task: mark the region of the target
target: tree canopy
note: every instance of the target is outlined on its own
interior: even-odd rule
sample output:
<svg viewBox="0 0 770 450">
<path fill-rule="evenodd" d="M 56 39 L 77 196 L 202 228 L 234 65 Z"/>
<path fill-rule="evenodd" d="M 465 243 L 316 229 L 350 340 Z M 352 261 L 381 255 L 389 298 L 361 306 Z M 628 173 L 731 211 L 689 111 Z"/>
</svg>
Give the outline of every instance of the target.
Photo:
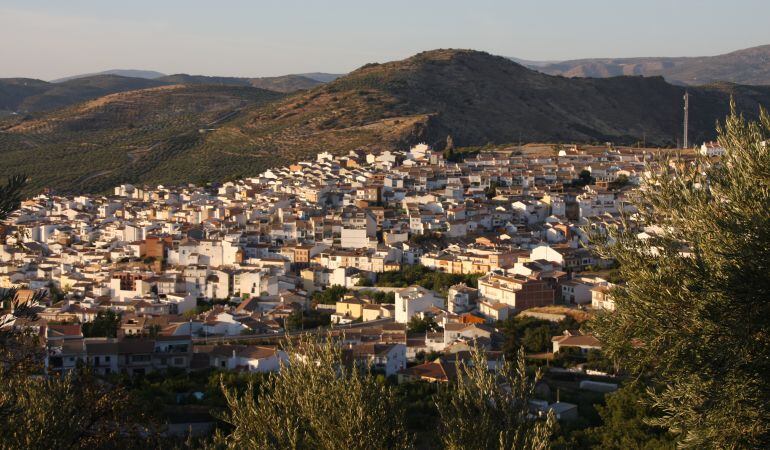
<svg viewBox="0 0 770 450">
<path fill-rule="evenodd" d="M 440 327 L 435 321 L 433 317 L 428 317 L 422 318 L 418 315 L 414 315 L 407 324 L 407 330 L 412 333 L 420 333 L 440 331 Z"/>
<path fill-rule="evenodd" d="M 635 201 L 638 213 L 603 240 L 603 256 L 618 260 L 621 278 L 627 281 L 610 292 L 616 303 L 616 312 L 602 314 L 593 321 L 594 330 L 602 341 L 605 350 L 631 372 L 650 379 L 655 388 L 645 394 L 648 405 L 661 414 L 649 420 L 677 435 L 679 445 L 696 448 L 757 448 L 770 446 L 770 403 L 767 396 L 770 391 L 770 271 L 770 178 L 770 116 L 762 109 L 759 122 L 748 122 L 734 112 L 719 129 L 719 142 L 727 151 L 718 163 L 701 157 L 694 162 L 672 161 L 658 168 L 642 187 Z M 642 227 L 648 232 L 641 238 L 637 233 Z"/>
<path fill-rule="evenodd" d="M 96 379 L 88 370 L 79 369 L 69 374 L 48 373 L 44 364 L 47 351 L 33 330 L 13 326 L 17 319 L 37 321 L 36 308 L 45 295 L 45 291 L 37 292 L 30 301 L 21 302 L 17 298 L 15 289 L 0 290 L 0 303 L 11 302 L 13 314 L 0 314 L 0 448 L 48 449 L 53 448 L 112 448 L 119 437 L 123 448 L 135 448 L 158 445 L 154 439 L 158 437 L 152 421 L 139 410 L 124 389 Z M 7 185 L 0 187 L 0 220 L 5 218 L 20 205 L 20 196 L 27 178 L 19 176 L 10 178 Z"/>
<path fill-rule="evenodd" d="M 440 293 L 445 294 L 452 285 L 464 283 L 471 287 L 476 287 L 481 274 L 454 274 L 437 271 L 432 270 L 420 264 L 413 265 L 404 265 L 399 271 L 389 271 L 379 274 L 377 279 L 376 286 L 385 287 L 407 287 L 415 284 Z"/>
<path fill-rule="evenodd" d="M 533 379 L 528 378 L 523 350 L 519 352 L 515 363 L 505 360 L 498 361 L 496 370 L 490 372 L 486 356 L 481 350 L 473 349 L 470 360 L 458 363 L 457 380 L 451 388 L 441 391 L 437 404 L 441 422 L 439 435 L 444 448 L 451 450 L 472 450 L 547 449 L 554 422 L 553 414 L 542 420 L 533 420 L 530 415 L 530 405 L 537 376 Z"/>
<path fill-rule="evenodd" d="M 99 311 L 93 321 L 82 324 L 82 332 L 85 337 L 108 337 L 115 338 L 121 321 L 120 315 L 111 310 L 107 310 L 105 311 Z"/>
<path fill-rule="evenodd" d="M 411 437 L 405 428 L 403 420 L 405 413 L 393 389 L 377 380 L 364 366 L 344 364 L 342 349 L 328 341 L 322 342 L 306 337 L 296 343 L 289 343 L 287 347 L 289 359 L 279 372 L 271 375 L 257 393 L 251 384 L 244 393 L 225 388 L 229 409 L 221 418 L 233 426 L 232 434 L 219 439 L 231 448 L 288 449 L 304 448 L 330 449 L 391 449 L 406 448 L 411 445 Z"/>
</svg>

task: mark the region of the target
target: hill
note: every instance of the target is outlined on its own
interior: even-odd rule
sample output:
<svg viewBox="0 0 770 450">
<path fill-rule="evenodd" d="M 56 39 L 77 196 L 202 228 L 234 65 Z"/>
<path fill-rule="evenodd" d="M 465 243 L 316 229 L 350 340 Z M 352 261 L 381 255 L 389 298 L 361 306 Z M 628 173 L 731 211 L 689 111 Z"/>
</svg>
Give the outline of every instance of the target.
<svg viewBox="0 0 770 450">
<path fill-rule="evenodd" d="M 151 78 L 144 76 L 133 77 L 111 74 L 101 74 L 71 77 L 62 81 L 48 82 L 36 79 L 18 78 L 0 79 L 0 116 L 13 113 L 26 114 L 63 108 L 78 103 L 115 93 L 174 84 L 187 84 L 233 86 L 249 86 L 284 93 L 310 89 L 323 83 L 305 76 L 291 75 L 275 77 L 253 78 L 194 76 L 185 74 L 165 75 L 156 72 L 138 71 L 113 71 L 141 75 L 156 73 L 161 76 Z"/>
<path fill-rule="evenodd" d="M 50 87 L 50 83 L 41 80 L 25 78 L 8 78 L 4 79 L 0 79 L 0 116 L 3 113 L 10 113 L 18 111 L 21 104 L 29 97 L 40 95 L 47 91 Z"/>
<path fill-rule="evenodd" d="M 36 191 L 43 187 L 52 187 L 71 192 L 99 192 L 121 182 L 145 180 L 182 182 L 189 180 L 190 172 L 175 172 L 167 167 L 178 159 L 184 159 L 183 165 L 194 167 L 198 162 L 195 155 L 189 152 L 205 140 L 206 131 L 215 127 L 221 122 L 236 116 L 247 106 L 257 106 L 280 98 L 282 94 L 250 87 L 170 85 L 112 94 L 52 112 L 25 117 L 17 116 L 0 121 L 0 177 L 13 173 L 25 173 L 31 176 L 30 190 Z"/>
<path fill-rule="evenodd" d="M 314 79 L 298 75 L 287 75 L 275 77 L 248 78 L 234 77 L 222 77 L 195 75 L 178 74 L 160 77 L 158 81 L 183 84 L 224 85 L 237 86 L 248 86 L 280 92 L 286 93 L 313 88 L 323 83 Z"/>
<path fill-rule="evenodd" d="M 50 186 L 65 190 L 101 190 L 122 181 L 161 183 L 197 182 L 258 173 L 265 168 L 311 157 L 321 151 L 343 152 L 355 148 L 401 148 L 422 141 L 441 149 L 449 134 L 457 147 L 518 142 L 597 142 L 634 143 L 644 137 L 649 145 L 673 145 L 681 135 L 683 87 L 667 83 L 661 77 L 567 78 L 547 75 L 526 68 L 505 58 L 469 50 L 434 50 L 400 61 L 367 65 L 329 83 L 287 96 L 247 86 L 213 86 L 193 85 L 157 88 L 114 95 L 27 119 L 6 119 L 0 129 L 0 153 L 5 167 L 36 174 L 35 187 Z M 770 105 L 770 87 L 717 84 L 689 89 L 691 142 L 713 139 L 715 122 L 726 117 L 730 95 L 747 115 L 756 115 L 759 105 Z M 48 160 L 60 160 L 61 164 L 51 165 Z M 197 128 L 210 128 L 202 134 Z"/>
<path fill-rule="evenodd" d="M 49 110 L 60 108 L 113 93 L 159 86 L 167 83 L 154 80 L 113 75 L 96 75 L 55 83 L 51 83 L 40 80 L 20 78 L 0 79 L 0 111 L 26 113 Z"/>
<path fill-rule="evenodd" d="M 81 74 L 60 78 L 59 79 L 51 80 L 51 83 L 58 83 L 80 78 L 85 78 L 100 75 L 116 75 L 126 77 L 150 79 L 154 79 L 165 76 L 165 74 L 156 71 L 148 70 L 124 69 L 114 69 L 93 73 Z"/>
<path fill-rule="evenodd" d="M 551 63 L 535 63 L 527 62 L 527 66 L 548 74 L 570 77 L 607 77 L 625 75 L 662 76 L 672 84 L 701 85 L 717 82 L 729 82 L 754 85 L 770 85 L 770 45 L 764 45 L 715 56 L 693 57 L 662 57 L 581 59 Z"/>
<path fill-rule="evenodd" d="M 322 81 L 299 75 L 285 75 L 283 76 L 273 77 L 251 78 L 251 86 L 274 91 L 288 93 L 302 90 L 311 89 L 324 83 Z"/>
<path fill-rule="evenodd" d="M 526 141 L 611 141 L 630 144 L 645 136 L 648 142 L 664 145 L 675 144 L 680 135 L 683 88 L 666 83 L 662 78 L 622 77 L 603 79 L 571 79 L 544 75 L 502 58 L 480 52 L 460 50 L 438 50 L 419 54 L 402 61 L 367 65 L 328 84 L 253 112 L 248 120 L 223 126 L 213 137 L 225 139 L 228 130 L 249 135 L 255 152 L 263 146 L 280 144 L 282 152 L 301 157 L 303 149 L 398 146 L 423 141 L 440 147 L 449 134 L 457 145 L 466 146 L 519 141 L 520 137 Z M 691 89 L 691 139 L 695 141 L 713 138 L 715 121 L 727 115 L 730 95 L 735 95 L 741 109 L 755 114 L 759 104 L 768 104 L 770 88 L 721 84 Z"/>
<path fill-rule="evenodd" d="M 318 81 L 325 83 L 332 81 L 344 75 L 345 74 L 335 74 L 319 72 L 314 72 L 310 73 L 303 73 L 298 75 Z"/>
</svg>

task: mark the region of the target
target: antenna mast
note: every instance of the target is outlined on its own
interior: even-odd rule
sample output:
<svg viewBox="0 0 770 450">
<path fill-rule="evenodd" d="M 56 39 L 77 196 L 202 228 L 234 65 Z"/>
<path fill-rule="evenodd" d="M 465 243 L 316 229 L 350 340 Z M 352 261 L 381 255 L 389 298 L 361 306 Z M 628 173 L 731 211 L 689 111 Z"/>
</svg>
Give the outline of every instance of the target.
<svg viewBox="0 0 770 450">
<path fill-rule="evenodd" d="M 684 111 L 683 134 L 683 148 L 688 148 L 688 118 L 689 110 L 688 112 L 689 106 L 689 93 L 687 90 L 684 95 Z"/>
</svg>

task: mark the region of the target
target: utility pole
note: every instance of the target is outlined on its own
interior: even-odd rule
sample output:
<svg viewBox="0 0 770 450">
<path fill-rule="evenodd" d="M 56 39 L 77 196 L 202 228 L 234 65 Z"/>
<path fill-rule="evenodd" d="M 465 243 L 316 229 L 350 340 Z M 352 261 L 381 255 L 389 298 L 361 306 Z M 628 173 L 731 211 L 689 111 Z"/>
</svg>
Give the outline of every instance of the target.
<svg viewBox="0 0 770 450">
<path fill-rule="evenodd" d="M 683 134 L 683 148 L 688 148 L 688 118 L 689 110 L 688 112 L 689 106 L 689 92 L 685 90 L 684 99 L 684 111 Z"/>
</svg>

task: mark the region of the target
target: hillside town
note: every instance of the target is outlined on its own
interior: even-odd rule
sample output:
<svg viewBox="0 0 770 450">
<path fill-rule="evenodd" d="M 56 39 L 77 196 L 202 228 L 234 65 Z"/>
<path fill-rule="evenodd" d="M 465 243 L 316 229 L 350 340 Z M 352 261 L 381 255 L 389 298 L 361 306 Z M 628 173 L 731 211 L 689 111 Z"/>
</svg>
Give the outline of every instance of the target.
<svg viewBox="0 0 770 450">
<path fill-rule="evenodd" d="M 25 201 L 0 230 L 0 289 L 18 288 L 16 305 L 36 301 L 37 321 L 18 320 L 12 326 L 36 329 L 46 345 L 46 368 L 64 373 L 84 365 L 101 375 L 140 375 L 172 369 L 186 371 L 213 369 L 238 372 L 278 371 L 288 355 L 277 344 L 280 338 L 306 332 L 330 335 L 352 358 L 397 381 L 450 382 L 456 363 L 473 347 L 484 348 L 491 364 L 505 352 L 506 331 L 501 324 L 517 316 L 572 325 L 547 338 L 547 346 L 531 356 L 552 362 L 568 349 L 574 357 L 561 370 L 609 377 L 608 373 L 585 367 L 585 355 L 602 350 L 598 340 L 579 325 L 596 311 L 615 309 L 611 297 L 613 261 L 602 260 L 591 248 L 587 234 L 622 225 L 621 215 L 634 213 L 628 201 L 656 158 L 655 151 L 630 148 L 559 146 L 535 156 L 515 150 L 458 155 L 419 144 L 406 151 L 320 153 L 316 159 L 266 171 L 254 177 L 204 186 L 117 186 L 111 195 L 60 196 L 48 192 Z M 537 406 L 566 418 L 577 415 L 576 405 L 558 401 Z M 579 387 L 600 392 L 616 389 L 617 384 L 587 380 Z M 409 279 L 414 273 L 432 281 L 432 285 Z"/>
<path fill-rule="evenodd" d="M 770 449 L 770 46 L 767 29 L 770 1 L 586 2 L 173 2 L 40 2 L 5 0 L 0 8 L 0 239 L 0 450 L 202 449 L 233 450 L 667 450 Z"/>
</svg>

